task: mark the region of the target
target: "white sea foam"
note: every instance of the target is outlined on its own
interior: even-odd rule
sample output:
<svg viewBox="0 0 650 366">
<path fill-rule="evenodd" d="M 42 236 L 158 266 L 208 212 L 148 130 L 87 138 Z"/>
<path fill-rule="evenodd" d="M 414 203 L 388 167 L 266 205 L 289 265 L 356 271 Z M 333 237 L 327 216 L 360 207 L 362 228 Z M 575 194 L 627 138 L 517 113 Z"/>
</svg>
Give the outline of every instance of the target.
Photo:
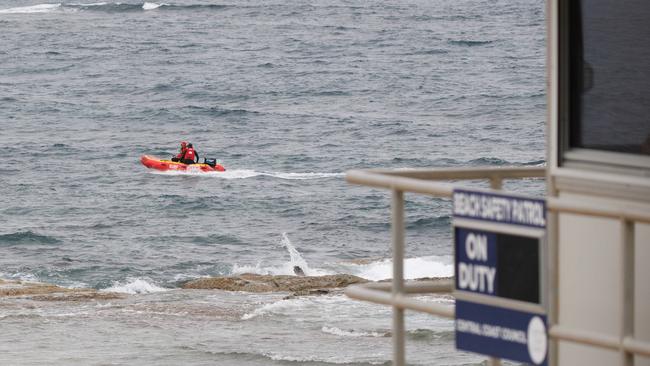
<svg viewBox="0 0 650 366">
<path fill-rule="evenodd" d="M 266 175 L 282 179 L 293 180 L 302 180 L 317 179 L 335 177 L 343 177 L 346 173 L 315 173 L 311 172 L 305 173 L 283 173 L 278 172 L 274 173 L 263 173 Z"/>
<path fill-rule="evenodd" d="M 261 307 L 254 309 L 252 312 L 244 314 L 241 318 L 241 320 L 249 320 L 259 316 L 270 314 L 274 314 L 291 313 L 295 312 L 295 309 L 303 307 L 307 304 L 305 299 L 288 299 L 266 304 Z"/>
<path fill-rule="evenodd" d="M 345 175 L 344 173 L 325 173 L 309 172 L 305 173 L 289 172 L 263 172 L 247 169 L 236 169 L 234 170 L 227 170 L 224 172 L 213 172 L 191 171 L 167 171 L 163 172 L 153 170 L 149 171 L 154 174 L 171 175 L 185 175 L 206 177 L 226 179 L 244 179 L 261 176 L 266 176 L 280 179 L 291 180 L 307 180 L 328 178 L 337 177 L 341 177 Z"/>
<path fill-rule="evenodd" d="M 102 309 L 106 308 L 110 308 L 114 306 L 113 305 L 111 302 L 103 303 L 98 302 L 97 304 L 96 302 L 95 308 Z"/>
<path fill-rule="evenodd" d="M 283 355 L 275 353 L 264 353 L 263 355 L 275 361 L 279 361 L 300 362 L 317 362 L 321 360 L 319 360 L 313 357 L 297 356 Z"/>
<path fill-rule="evenodd" d="M 337 327 L 333 327 L 323 326 L 321 330 L 322 332 L 338 336 L 347 337 L 385 337 L 389 334 L 386 333 L 374 332 L 366 332 L 351 330 L 343 330 Z"/>
<path fill-rule="evenodd" d="M 175 282 L 180 282 L 190 280 L 194 280 L 194 279 L 210 277 L 210 276 L 202 274 L 194 273 L 179 273 L 173 276 Z"/>
<path fill-rule="evenodd" d="M 263 261 L 260 261 L 254 265 L 245 265 L 233 264 L 232 275 L 240 275 L 246 273 L 265 275 L 295 275 L 294 270 L 294 264 L 290 261 L 276 266 L 270 265 L 264 265 Z M 300 266 L 306 276 L 319 276 L 335 274 L 336 272 L 329 270 L 305 266 L 307 267 Z"/>
<path fill-rule="evenodd" d="M 290 256 L 289 261 L 279 265 L 266 265 L 260 260 L 254 265 L 233 265 L 232 274 L 237 275 L 248 273 L 267 275 L 295 275 L 294 267 L 299 266 L 307 276 L 319 276 L 343 273 L 355 275 L 371 281 L 385 280 L 392 278 L 392 262 L 390 258 L 362 264 L 346 263 L 331 265 L 322 265 L 321 268 L 310 266 L 290 240 L 286 233 L 283 232 L 280 246 L 285 248 Z M 444 277 L 449 277 L 453 275 L 453 266 L 451 258 L 436 256 L 405 258 L 404 275 L 405 279 Z"/>
<path fill-rule="evenodd" d="M 313 362 L 335 364 L 348 364 L 352 362 L 347 359 L 340 359 L 339 356 L 322 357 L 312 356 L 300 356 L 284 355 L 277 353 L 263 353 L 264 356 L 276 361 L 301 362 L 299 363 L 308 362 Z M 366 361 L 367 364 L 376 365 L 380 365 L 385 364 L 385 361 Z"/>
<path fill-rule="evenodd" d="M 74 289 L 82 289 L 90 287 L 86 282 L 69 280 L 67 281 L 66 281 L 62 284 L 61 285 L 67 288 Z"/>
<path fill-rule="evenodd" d="M 70 6 L 87 7 L 100 6 L 104 6 L 108 4 L 107 2 L 100 2 L 96 3 L 72 3 L 66 4 Z"/>
<path fill-rule="evenodd" d="M 9 8 L 7 9 L 0 9 L 0 14 L 18 14 L 39 13 L 43 13 L 55 11 L 61 7 L 61 3 L 57 3 L 55 4 L 41 4 L 30 6 Z"/>
<path fill-rule="evenodd" d="M 3 279 L 17 281 L 32 283 L 42 283 L 43 281 L 37 276 L 33 274 L 29 273 L 22 273 L 22 272 L 10 274 L 2 272 L 0 272 L 0 279 Z M 81 281 L 65 280 L 65 279 L 61 282 L 57 283 L 57 285 L 63 287 L 72 289 L 87 288 L 90 286 L 86 283 Z M 47 282 L 47 279 L 43 280 Z"/>
<path fill-rule="evenodd" d="M 446 259 L 442 257 L 432 256 L 428 257 L 421 257 L 405 259 L 404 270 L 404 279 L 413 279 L 429 277 L 449 277 L 453 275 L 453 265 L 450 259 Z M 347 264 L 343 265 L 349 273 L 369 280 L 376 281 L 388 279 L 392 278 L 392 261 L 388 259 L 378 261 L 365 264 Z"/>
<path fill-rule="evenodd" d="M 30 273 L 22 273 L 22 272 L 10 274 L 2 272 L 0 272 L 0 278 L 3 279 L 12 280 L 16 280 L 28 282 L 40 282 L 39 278 L 35 275 Z"/>
<path fill-rule="evenodd" d="M 163 5 L 163 4 L 152 3 L 150 2 L 145 2 L 142 7 L 143 10 L 151 10 L 156 9 Z"/>
<path fill-rule="evenodd" d="M 149 282 L 150 280 L 138 278 L 133 279 L 128 279 L 124 282 L 114 282 L 112 287 L 107 288 L 100 291 L 107 292 L 113 292 L 131 294 L 142 294 L 167 291 L 170 289 L 163 288 Z"/>
<path fill-rule="evenodd" d="M 253 170 L 239 169 L 241 170 L 226 170 L 225 172 L 217 173 L 212 173 L 214 176 L 226 179 L 244 179 L 259 176 L 262 174 Z"/>
</svg>

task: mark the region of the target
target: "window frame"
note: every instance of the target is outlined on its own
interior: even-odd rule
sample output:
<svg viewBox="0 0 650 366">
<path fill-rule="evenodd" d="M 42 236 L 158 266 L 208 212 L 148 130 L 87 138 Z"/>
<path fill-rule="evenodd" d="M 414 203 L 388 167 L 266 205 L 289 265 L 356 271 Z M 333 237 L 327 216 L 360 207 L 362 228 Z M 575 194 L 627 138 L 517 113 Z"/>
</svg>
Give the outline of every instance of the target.
<svg viewBox="0 0 650 366">
<path fill-rule="evenodd" d="M 572 37 L 576 37 L 575 27 L 581 27 L 581 21 L 576 23 L 572 17 L 571 10 L 580 0 L 556 1 L 558 14 L 557 51 L 558 78 L 555 86 L 557 95 L 557 118 L 558 124 L 556 140 L 557 141 L 558 167 L 576 168 L 593 171 L 608 172 L 636 176 L 650 176 L 650 155 L 637 154 L 570 146 L 573 140 L 581 127 L 579 124 L 574 125 L 570 124 L 579 117 L 576 111 L 571 108 L 575 105 L 576 94 L 572 86 L 577 84 L 571 79 L 572 63 L 576 61 L 570 52 Z"/>
</svg>

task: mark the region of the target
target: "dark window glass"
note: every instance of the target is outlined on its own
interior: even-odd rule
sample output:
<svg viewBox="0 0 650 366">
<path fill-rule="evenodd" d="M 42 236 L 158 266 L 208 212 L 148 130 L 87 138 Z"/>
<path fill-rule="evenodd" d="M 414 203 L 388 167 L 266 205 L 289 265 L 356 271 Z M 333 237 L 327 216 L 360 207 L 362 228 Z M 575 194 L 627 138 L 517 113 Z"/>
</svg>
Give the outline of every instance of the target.
<svg viewBox="0 0 650 366">
<path fill-rule="evenodd" d="M 568 29 L 569 33 L 568 42 L 570 90 L 570 146 L 574 147 L 639 154 L 650 155 L 650 0 L 570 0 Z"/>
</svg>

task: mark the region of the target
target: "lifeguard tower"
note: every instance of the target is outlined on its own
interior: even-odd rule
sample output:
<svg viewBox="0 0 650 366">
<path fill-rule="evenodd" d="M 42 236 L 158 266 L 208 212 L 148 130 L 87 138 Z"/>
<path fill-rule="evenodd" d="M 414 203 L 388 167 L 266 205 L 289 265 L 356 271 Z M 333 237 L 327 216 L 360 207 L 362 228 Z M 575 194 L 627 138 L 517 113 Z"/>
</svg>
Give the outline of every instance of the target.
<svg viewBox="0 0 650 366">
<path fill-rule="evenodd" d="M 414 293 L 453 292 L 459 298 L 475 300 L 477 304 L 530 314 L 532 318 L 543 319 L 541 337 L 531 346 L 530 322 L 527 342 L 532 364 L 650 366 L 650 2 L 643 0 L 547 0 L 547 147 L 548 157 L 546 168 L 517 167 L 477 169 L 367 170 L 347 172 L 347 180 L 352 183 L 392 190 L 392 221 L 393 281 L 389 284 L 368 284 L 349 288 L 346 292 L 352 298 L 393 306 L 393 365 L 405 366 L 404 310 L 408 309 L 456 319 L 457 338 L 472 329 L 471 322 L 459 322 L 458 310 L 409 297 Z M 524 297 L 469 293 L 460 289 L 458 281 L 405 284 L 403 278 L 404 228 L 404 192 L 440 197 L 453 197 L 464 185 L 457 181 L 483 179 L 490 182 L 491 189 L 479 193 L 489 198 L 509 194 L 501 190 L 503 179 L 546 178 L 547 188 L 545 225 L 534 243 L 539 278 L 529 282 L 539 296 L 530 301 L 521 301 Z M 500 364 L 499 352 L 485 351 L 491 365 Z M 531 236 L 518 229 L 508 229 L 525 237 Z M 482 336 L 479 326 L 473 336 Z"/>
</svg>

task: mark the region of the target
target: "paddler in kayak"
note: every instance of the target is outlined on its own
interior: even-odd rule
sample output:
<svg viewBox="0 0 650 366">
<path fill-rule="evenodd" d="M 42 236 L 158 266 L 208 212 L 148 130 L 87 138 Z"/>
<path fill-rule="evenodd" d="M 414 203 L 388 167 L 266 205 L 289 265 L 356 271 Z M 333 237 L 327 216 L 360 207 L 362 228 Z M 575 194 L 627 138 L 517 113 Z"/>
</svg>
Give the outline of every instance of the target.
<svg viewBox="0 0 650 366">
<path fill-rule="evenodd" d="M 199 159 L 199 154 L 194 149 L 192 144 L 188 143 L 186 146 L 186 149 L 183 156 L 181 160 L 181 162 L 190 165 L 188 164 L 193 164 L 198 163 Z"/>
<path fill-rule="evenodd" d="M 187 149 L 187 144 L 184 140 L 183 142 L 182 140 L 179 154 L 172 158 L 171 160 L 174 162 L 180 162 L 184 157 L 185 153 Z"/>
<path fill-rule="evenodd" d="M 206 172 L 222 172 L 226 169 L 213 158 L 204 158 L 204 163 L 199 163 L 199 155 L 191 143 L 182 143 L 181 145 L 181 150 L 179 154 L 172 157 L 173 163 L 166 159 L 161 159 L 147 155 L 143 155 L 140 160 L 142 164 L 148 168 L 163 171 L 186 171 L 195 172 L 199 171 Z"/>
</svg>

